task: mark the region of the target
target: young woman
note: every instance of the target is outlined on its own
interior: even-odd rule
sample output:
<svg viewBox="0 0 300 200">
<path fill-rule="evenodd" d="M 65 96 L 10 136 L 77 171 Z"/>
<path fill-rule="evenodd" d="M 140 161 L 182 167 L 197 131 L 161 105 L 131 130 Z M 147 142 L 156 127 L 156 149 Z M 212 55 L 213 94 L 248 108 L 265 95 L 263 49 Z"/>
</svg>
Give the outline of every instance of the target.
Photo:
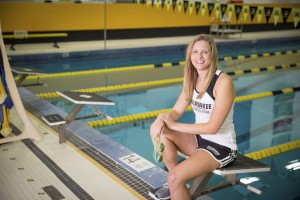
<svg viewBox="0 0 300 200">
<path fill-rule="evenodd" d="M 232 162 L 236 159 L 237 151 L 236 139 L 233 121 L 233 108 L 235 91 L 232 79 L 226 74 L 217 69 L 218 57 L 216 45 L 212 37 L 203 34 L 198 36 L 192 40 L 187 49 L 183 88 L 173 108 L 168 112 L 160 114 L 150 127 L 150 133 L 153 141 L 157 141 L 153 138 L 161 137 L 164 145 L 163 160 L 169 172 L 167 183 L 154 194 L 160 199 L 166 199 L 179 200 L 192 199 L 186 186 L 187 182 L 203 174 L 225 166 Z M 195 114 L 195 124 L 190 124 L 180 123 L 175 120 L 179 119 L 189 105 L 191 105 Z M 178 150 L 189 156 L 189 158 L 178 164 Z"/>
</svg>

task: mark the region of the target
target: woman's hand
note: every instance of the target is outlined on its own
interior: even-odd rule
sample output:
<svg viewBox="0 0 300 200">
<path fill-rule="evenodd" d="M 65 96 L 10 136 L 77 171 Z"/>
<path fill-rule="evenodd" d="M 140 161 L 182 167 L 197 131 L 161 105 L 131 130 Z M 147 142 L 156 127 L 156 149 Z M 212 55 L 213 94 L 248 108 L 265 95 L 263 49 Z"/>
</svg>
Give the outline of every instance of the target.
<svg viewBox="0 0 300 200">
<path fill-rule="evenodd" d="M 163 120 L 159 118 L 157 118 L 152 124 L 150 127 L 150 134 L 152 139 L 155 138 L 160 135 L 165 124 Z"/>
<path fill-rule="evenodd" d="M 163 113 L 159 115 L 158 118 L 162 119 L 165 123 L 168 128 L 172 129 L 172 128 L 175 123 L 175 121 L 171 118 L 169 113 Z"/>
</svg>

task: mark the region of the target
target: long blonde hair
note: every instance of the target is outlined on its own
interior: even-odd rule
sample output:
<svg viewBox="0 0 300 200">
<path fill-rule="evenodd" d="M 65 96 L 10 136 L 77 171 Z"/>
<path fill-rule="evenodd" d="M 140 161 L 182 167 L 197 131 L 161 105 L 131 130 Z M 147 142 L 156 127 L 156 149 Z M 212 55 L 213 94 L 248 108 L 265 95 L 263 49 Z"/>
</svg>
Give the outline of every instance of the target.
<svg viewBox="0 0 300 200">
<path fill-rule="evenodd" d="M 210 45 L 211 49 L 211 60 L 208 72 L 206 75 L 205 80 L 204 86 L 202 91 L 198 91 L 199 93 L 198 99 L 199 98 L 201 98 L 204 94 L 208 87 L 217 69 L 218 63 L 218 55 L 215 41 L 214 40 L 211 36 L 205 34 L 201 34 L 201 35 L 196 36 L 189 44 L 186 51 L 186 55 L 184 71 L 184 76 L 183 89 L 185 94 L 185 98 L 188 102 L 189 101 L 191 100 L 193 93 L 194 88 L 195 90 L 198 74 L 195 68 L 192 63 L 191 58 L 192 51 L 194 46 L 195 42 L 203 40 L 207 42 Z"/>
</svg>

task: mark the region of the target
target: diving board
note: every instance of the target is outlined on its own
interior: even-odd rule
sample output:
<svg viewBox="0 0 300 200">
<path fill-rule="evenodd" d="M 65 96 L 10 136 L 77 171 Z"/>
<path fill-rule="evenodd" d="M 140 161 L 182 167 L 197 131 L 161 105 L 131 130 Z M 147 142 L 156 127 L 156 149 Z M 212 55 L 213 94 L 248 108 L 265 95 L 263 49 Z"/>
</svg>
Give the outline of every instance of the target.
<svg viewBox="0 0 300 200">
<path fill-rule="evenodd" d="M 18 30 L 13 32 L 15 33 L 13 34 L 2 35 L 4 39 L 10 39 L 11 43 L 10 49 L 14 51 L 16 51 L 15 50 L 14 46 L 16 45 L 16 41 L 22 39 L 40 38 L 53 38 L 53 47 L 58 48 L 59 48 L 56 38 L 61 37 L 68 37 L 68 34 L 66 33 L 28 33 L 27 31 L 23 30 Z"/>
<path fill-rule="evenodd" d="M 111 117 L 106 115 L 106 114 L 99 111 L 95 106 L 98 105 L 106 105 L 110 106 L 115 105 L 115 103 L 107 98 L 97 94 L 93 93 L 80 92 L 66 91 L 57 91 L 58 94 L 62 97 L 72 102 L 76 105 L 72 111 L 70 113 L 65 119 L 58 114 L 55 113 L 50 115 L 46 115 L 41 118 L 50 126 L 57 125 L 59 125 L 59 141 L 60 143 L 64 143 L 66 142 L 66 138 L 67 128 L 70 123 L 74 120 L 75 120 L 77 115 L 84 105 L 94 105 L 95 109 L 95 111 L 98 115 L 99 116 L 101 115 L 107 117 L 105 118 L 111 119 Z"/>
<path fill-rule="evenodd" d="M 194 179 L 192 184 L 189 188 L 190 193 L 193 199 L 197 199 L 199 197 L 207 194 L 213 192 L 226 188 L 236 185 L 240 185 L 253 192 L 261 196 L 262 191 L 247 184 L 243 183 L 238 179 L 236 177 L 237 174 L 250 173 L 265 172 L 270 171 L 270 167 L 263 163 L 252 159 L 240 154 L 238 154 L 237 158 L 230 166 L 218 169 L 217 169 L 212 172 L 207 173 Z M 227 181 L 216 184 L 208 187 L 205 186 L 213 174 L 215 174 L 223 177 Z M 155 195 L 155 193 L 159 188 L 149 191 L 149 195 L 155 200 L 159 200 Z"/>
<path fill-rule="evenodd" d="M 42 71 L 35 69 L 19 67 L 11 67 L 11 70 L 16 73 L 19 74 L 21 74 L 20 78 L 16 81 L 16 85 L 17 87 L 24 86 L 24 87 L 29 86 L 37 86 L 41 85 L 46 86 L 45 84 L 39 82 L 39 76 L 37 76 L 37 83 L 29 84 L 23 84 L 22 86 L 22 82 L 26 79 L 27 76 L 32 75 L 40 75 L 45 74 Z"/>
<path fill-rule="evenodd" d="M 37 141 L 41 139 L 41 135 L 38 131 L 32 124 L 25 110 L 16 85 L 11 69 L 6 52 L 5 47 L 3 40 L 1 26 L 0 24 L 0 37 L 1 55 L 3 62 L 1 65 L 3 64 L 4 69 L 5 73 L 5 76 L 8 88 L 9 91 L 16 111 L 20 119 L 24 126 L 23 130 L 22 130 L 21 134 L 20 134 L 16 136 L 10 136 L 0 139 L 0 144 L 25 139 L 32 139 L 36 141 Z"/>
</svg>

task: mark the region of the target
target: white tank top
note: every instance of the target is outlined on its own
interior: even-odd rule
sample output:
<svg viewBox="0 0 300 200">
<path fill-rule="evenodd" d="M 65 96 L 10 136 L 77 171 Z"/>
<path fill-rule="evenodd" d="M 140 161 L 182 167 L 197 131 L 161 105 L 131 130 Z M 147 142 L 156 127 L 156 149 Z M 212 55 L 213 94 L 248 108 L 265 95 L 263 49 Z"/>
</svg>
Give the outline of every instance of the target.
<svg viewBox="0 0 300 200">
<path fill-rule="evenodd" d="M 205 123 L 209 121 L 212 111 L 214 106 L 215 98 L 213 94 L 213 90 L 216 82 L 222 72 L 223 71 L 217 70 L 207 90 L 200 100 L 196 97 L 198 97 L 199 93 L 194 89 L 191 105 L 195 114 L 195 123 Z M 237 150 L 236 140 L 236 136 L 233 121 L 233 109 L 234 105 L 232 105 L 231 109 L 227 117 L 222 125 L 216 134 L 201 134 L 202 138 L 219 144 L 227 147 L 233 150 Z"/>
</svg>

